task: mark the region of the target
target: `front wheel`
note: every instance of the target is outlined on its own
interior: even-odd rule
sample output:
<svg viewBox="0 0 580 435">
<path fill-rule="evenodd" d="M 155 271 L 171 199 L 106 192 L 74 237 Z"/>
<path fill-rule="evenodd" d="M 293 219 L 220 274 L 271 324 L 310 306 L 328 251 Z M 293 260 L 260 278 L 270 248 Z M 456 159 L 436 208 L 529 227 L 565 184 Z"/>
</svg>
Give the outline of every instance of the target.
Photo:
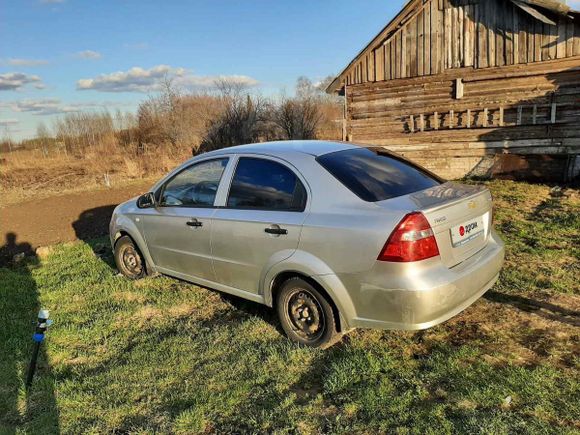
<svg viewBox="0 0 580 435">
<path fill-rule="evenodd" d="M 333 343 L 337 335 L 335 316 L 332 307 L 327 299 L 313 286 L 301 278 L 295 277 L 284 282 L 277 296 L 277 311 L 282 327 L 287 335 L 292 341 L 312 347 L 323 347 Z"/>
<path fill-rule="evenodd" d="M 145 261 L 132 239 L 127 236 L 123 236 L 115 243 L 114 254 L 115 262 L 119 271 L 125 276 L 131 279 L 138 279 L 143 278 L 146 274 Z"/>
</svg>

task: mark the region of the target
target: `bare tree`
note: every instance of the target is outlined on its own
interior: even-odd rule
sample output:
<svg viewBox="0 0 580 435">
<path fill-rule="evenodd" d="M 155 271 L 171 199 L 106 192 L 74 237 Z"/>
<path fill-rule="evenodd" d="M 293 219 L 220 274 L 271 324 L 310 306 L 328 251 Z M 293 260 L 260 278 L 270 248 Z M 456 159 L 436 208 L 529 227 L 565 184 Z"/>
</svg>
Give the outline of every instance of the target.
<svg viewBox="0 0 580 435">
<path fill-rule="evenodd" d="M 319 107 L 319 103 L 314 97 L 304 97 L 291 99 L 287 98 L 283 99 L 279 106 L 273 113 L 273 121 L 282 131 L 285 139 L 293 140 L 302 139 L 312 139 L 316 138 L 316 132 L 322 116 Z"/>
<path fill-rule="evenodd" d="M 44 122 L 40 122 L 37 126 L 36 131 L 36 136 L 38 143 L 42 150 L 44 156 L 48 158 L 49 150 L 48 150 L 50 143 L 51 135 L 49 130 Z"/>
</svg>

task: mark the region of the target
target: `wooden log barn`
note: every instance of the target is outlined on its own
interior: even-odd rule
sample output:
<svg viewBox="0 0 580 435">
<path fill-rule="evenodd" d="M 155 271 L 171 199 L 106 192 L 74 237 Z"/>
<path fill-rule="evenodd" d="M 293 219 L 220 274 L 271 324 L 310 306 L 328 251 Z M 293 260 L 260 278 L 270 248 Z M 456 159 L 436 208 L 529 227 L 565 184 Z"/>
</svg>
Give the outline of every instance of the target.
<svg viewBox="0 0 580 435">
<path fill-rule="evenodd" d="M 327 92 L 344 95 L 343 140 L 383 146 L 410 158 L 444 177 L 457 178 L 467 175 L 508 177 L 559 181 L 573 179 L 580 171 L 580 13 L 557 0 L 410 0 L 398 14 L 350 63 L 327 88 Z"/>
</svg>

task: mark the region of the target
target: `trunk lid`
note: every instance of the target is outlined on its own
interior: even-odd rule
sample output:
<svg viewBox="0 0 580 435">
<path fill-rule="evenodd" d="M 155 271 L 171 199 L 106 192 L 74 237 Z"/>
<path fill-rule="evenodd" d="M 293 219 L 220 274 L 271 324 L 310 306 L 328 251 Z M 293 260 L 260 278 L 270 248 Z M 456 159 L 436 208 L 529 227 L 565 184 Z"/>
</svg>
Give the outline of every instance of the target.
<svg viewBox="0 0 580 435">
<path fill-rule="evenodd" d="M 491 227 L 492 209 L 492 200 L 490 191 L 484 186 L 466 185 L 453 182 L 452 181 L 401 197 L 378 202 L 376 204 L 391 211 L 398 210 L 407 213 L 413 211 L 418 211 L 422 212 L 433 229 L 442 261 L 448 267 L 452 267 L 467 259 L 485 247 L 488 241 Z"/>
</svg>

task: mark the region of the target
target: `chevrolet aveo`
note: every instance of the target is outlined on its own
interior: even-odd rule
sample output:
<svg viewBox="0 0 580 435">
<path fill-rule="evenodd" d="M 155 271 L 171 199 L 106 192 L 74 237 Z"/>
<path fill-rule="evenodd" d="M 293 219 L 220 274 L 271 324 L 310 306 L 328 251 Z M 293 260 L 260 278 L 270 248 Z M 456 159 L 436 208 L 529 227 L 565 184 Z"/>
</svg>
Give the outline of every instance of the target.
<svg viewBox="0 0 580 435">
<path fill-rule="evenodd" d="M 292 141 L 239 146 L 206 153 L 189 160 L 162 179 L 148 193 L 119 205 L 114 211 L 110 225 L 110 236 L 118 269 L 126 276 L 136 279 L 148 274 L 161 273 L 209 287 L 276 308 L 283 329 L 291 340 L 311 346 L 320 346 L 331 342 L 339 332 L 358 327 L 413 330 L 427 328 L 447 320 L 470 305 L 496 282 L 504 257 L 504 245 L 492 227 L 492 199 L 488 188 L 445 182 L 425 169 L 381 148 L 365 148 L 345 143 L 310 141 Z"/>
</svg>

